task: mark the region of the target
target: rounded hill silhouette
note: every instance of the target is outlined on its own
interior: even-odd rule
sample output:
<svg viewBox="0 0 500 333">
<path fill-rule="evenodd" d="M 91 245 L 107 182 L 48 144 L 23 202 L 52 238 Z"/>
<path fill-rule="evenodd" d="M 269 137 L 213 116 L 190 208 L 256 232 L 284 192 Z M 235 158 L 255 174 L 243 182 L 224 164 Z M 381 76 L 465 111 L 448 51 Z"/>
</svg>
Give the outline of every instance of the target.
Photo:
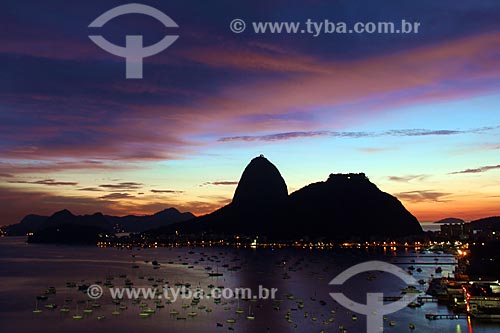
<svg viewBox="0 0 500 333">
<path fill-rule="evenodd" d="M 288 193 L 287 186 L 279 171 L 274 164 L 273 164 L 262 155 L 252 159 L 245 169 L 238 184 L 231 204 L 239 209 L 253 210 L 258 207 L 263 208 L 268 206 L 270 207 L 284 204 L 288 197 Z"/>
</svg>

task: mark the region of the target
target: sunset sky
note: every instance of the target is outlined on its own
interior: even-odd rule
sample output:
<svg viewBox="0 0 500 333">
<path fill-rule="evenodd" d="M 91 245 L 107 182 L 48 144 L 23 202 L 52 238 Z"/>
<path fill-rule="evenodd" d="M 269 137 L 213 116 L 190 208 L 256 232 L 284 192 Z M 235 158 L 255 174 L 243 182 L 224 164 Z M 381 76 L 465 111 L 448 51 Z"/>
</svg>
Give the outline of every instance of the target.
<svg viewBox="0 0 500 333">
<path fill-rule="evenodd" d="M 0 20 L 0 224 L 16 223 L 27 213 L 48 214 L 68 207 L 73 213 L 147 214 L 171 207 L 201 215 L 229 203 L 243 169 L 253 157 L 263 154 L 280 169 L 290 193 L 312 182 L 325 180 L 331 172 L 363 172 L 382 190 L 398 197 L 422 223 L 451 216 L 470 219 L 500 214 L 500 2 L 496 1 L 391 1 L 236 1 L 232 0 L 140 1 L 167 13 L 180 27 L 168 29 L 152 17 L 136 14 L 119 16 L 97 30 L 87 25 L 105 11 L 128 1 L 6 1 L 1 2 Z M 309 18 L 318 21 L 420 21 L 419 34 L 324 34 L 317 37 L 306 34 L 255 34 L 248 27 L 252 21 L 305 21 Z M 124 45 L 125 35 L 142 34 L 146 45 L 155 43 L 168 34 L 180 35 L 178 40 L 166 50 L 144 60 L 144 79 L 125 79 L 125 60 L 102 50 L 87 37 L 96 32 L 116 44 Z M 247 30 L 237 35 L 228 26 L 235 17 L 247 21 Z"/>
</svg>

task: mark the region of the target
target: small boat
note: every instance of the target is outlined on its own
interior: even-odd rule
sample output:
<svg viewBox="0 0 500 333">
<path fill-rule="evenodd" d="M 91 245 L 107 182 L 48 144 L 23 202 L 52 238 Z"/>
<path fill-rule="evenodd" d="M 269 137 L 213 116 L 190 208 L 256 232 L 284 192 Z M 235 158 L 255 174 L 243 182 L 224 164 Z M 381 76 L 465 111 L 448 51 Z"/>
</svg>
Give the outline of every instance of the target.
<svg viewBox="0 0 500 333">
<path fill-rule="evenodd" d="M 255 315 L 250 313 L 250 311 L 246 318 L 249 320 L 255 320 Z"/>
<path fill-rule="evenodd" d="M 416 324 L 410 323 L 409 325 L 409 329 L 412 330 L 414 330 L 416 328 L 415 325 Z"/>
<path fill-rule="evenodd" d="M 48 287 L 45 292 L 45 294 L 56 294 L 56 288 L 54 287 Z"/>
<path fill-rule="evenodd" d="M 115 310 L 111 313 L 113 316 L 117 316 L 121 314 L 121 312 L 119 310 L 119 303 L 120 305 L 119 300 L 118 303 L 114 302 L 118 300 L 114 300 L 113 300 L 113 302 L 115 305 Z"/>
<path fill-rule="evenodd" d="M 78 320 L 83 319 L 83 315 L 80 314 L 78 310 L 78 304 L 77 302 L 76 309 L 76 314 L 75 314 L 71 317 L 76 320 Z"/>
<path fill-rule="evenodd" d="M 32 311 L 34 314 L 38 314 L 42 312 L 42 310 L 38 309 L 38 300 L 36 300 L 35 307 L 36 308 Z"/>
</svg>

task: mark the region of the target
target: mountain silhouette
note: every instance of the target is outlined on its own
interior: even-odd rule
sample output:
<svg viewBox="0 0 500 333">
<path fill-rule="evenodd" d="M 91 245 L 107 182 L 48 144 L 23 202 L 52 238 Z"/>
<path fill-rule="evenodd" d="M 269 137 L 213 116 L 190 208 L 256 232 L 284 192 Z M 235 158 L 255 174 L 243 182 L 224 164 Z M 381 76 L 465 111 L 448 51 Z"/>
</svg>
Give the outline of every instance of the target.
<svg viewBox="0 0 500 333">
<path fill-rule="evenodd" d="M 74 223 L 77 218 L 76 216 L 72 214 L 69 210 L 65 209 L 55 213 L 48 218 L 47 221 L 53 224 L 68 223 Z"/>
<path fill-rule="evenodd" d="M 204 232 L 213 233 L 238 234 L 255 234 L 268 233 L 270 226 L 282 219 L 281 213 L 286 209 L 288 201 L 288 192 L 286 184 L 278 169 L 262 155 L 251 160 L 243 172 L 231 203 L 210 214 L 202 216 L 186 222 L 173 224 L 172 228 L 166 227 L 160 232 L 170 232 L 175 228 L 191 233 L 200 233 Z"/>
<path fill-rule="evenodd" d="M 445 218 L 434 222 L 432 223 L 439 224 L 451 224 L 464 223 L 465 221 L 463 219 L 451 217 L 449 218 Z"/>
<path fill-rule="evenodd" d="M 288 196 L 286 184 L 278 170 L 271 162 L 261 155 L 250 162 L 243 172 L 231 203 L 214 212 L 186 222 L 178 223 L 153 231 L 153 235 L 171 234 L 175 231 L 187 234 L 225 234 L 229 235 L 240 234 L 265 236 L 274 239 L 283 239 L 307 237 L 333 239 L 355 239 L 388 238 L 396 236 L 407 236 L 421 233 L 422 229 L 416 218 L 406 209 L 397 198 L 379 190 L 364 174 L 331 174 L 327 181 L 310 184 Z"/>
<path fill-rule="evenodd" d="M 491 216 L 493 217 L 488 217 L 475 220 L 470 222 L 472 225 L 474 229 L 488 230 L 493 231 L 500 231 L 500 216 Z"/>
<path fill-rule="evenodd" d="M 299 233 L 317 237 L 325 235 L 335 239 L 360 238 L 366 239 L 372 237 L 377 238 L 406 236 L 421 233 L 422 229 L 418 221 L 402 204 L 396 197 L 382 191 L 366 177 L 364 173 L 357 174 L 331 174 L 326 181 L 311 184 L 291 194 L 287 212 L 287 222 L 293 224 Z"/>
<path fill-rule="evenodd" d="M 17 236 L 25 235 L 29 232 L 36 231 L 48 226 L 44 223 L 48 217 L 34 214 L 29 214 L 24 217 L 19 223 L 11 225 L 4 227 L 8 235 Z"/>
<path fill-rule="evenodd" d="M 245 169 L 239 181 L 231 204 L 238 209 L 250 212 L 254 211 L 255 207 L 264 208 L 269 207 L 273 208 L 284 204 L 288 197 L 288 193 L 287 186 L 279 171 L 274 164 L 273 164 L 262 155 L 251 160 L 251 161 Z"/>
<path fill-rule="evenodd" d="M 141 232 L 170 224 L 189 220 L 194 218 L 193 214 L 188 212 L 182 213 L 174 208 L 169 208 L 151 215 L 140 216 L 130 215 L 121 217 L 106 215 L 98 212 L 91 215 L 75 215 L 66 209 L 56 212 L 50 216 L 45 216 L 30 214 L 23 218 L 20 223 L 11 225 L 6 227 L 7 235 L 18 236 L 25 235 L 31 232 L 35 232 L 56 226 L 67 225 L 73 225 L 94 226 L 112 234 L 117 230 L 128 232 Z"/>
</svg>

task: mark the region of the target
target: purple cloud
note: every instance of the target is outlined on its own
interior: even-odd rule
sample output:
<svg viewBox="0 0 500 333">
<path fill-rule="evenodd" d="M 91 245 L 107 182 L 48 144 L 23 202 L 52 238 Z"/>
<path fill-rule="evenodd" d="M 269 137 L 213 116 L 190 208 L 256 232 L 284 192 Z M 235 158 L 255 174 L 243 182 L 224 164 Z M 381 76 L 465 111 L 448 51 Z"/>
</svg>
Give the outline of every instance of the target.
<svg viewBox="0 0 500 333">
<path fill-rule="evenodd" d="M 57 181 L 53 179 L 43 179 L 45 180 L 31 181 L 24 181 L 20 180 L 12 181 L 8 181 L 8 183 L 25 184 L 35 184 L 39 185 L 58 186 L 74 186 L 79 184 L 76 182 L 69 182 Z"/>
<path fill-rule="evenodd" d="M 500 165 L 494 165 L 490 166 L 484 166 L 476 168 L 461 170 L 463 171 L 459 171 L 448 173 L 451 174 L 461 174 L 480 173 L 485 172 L 491 170 L 500 169 Z"/>
</svg>

